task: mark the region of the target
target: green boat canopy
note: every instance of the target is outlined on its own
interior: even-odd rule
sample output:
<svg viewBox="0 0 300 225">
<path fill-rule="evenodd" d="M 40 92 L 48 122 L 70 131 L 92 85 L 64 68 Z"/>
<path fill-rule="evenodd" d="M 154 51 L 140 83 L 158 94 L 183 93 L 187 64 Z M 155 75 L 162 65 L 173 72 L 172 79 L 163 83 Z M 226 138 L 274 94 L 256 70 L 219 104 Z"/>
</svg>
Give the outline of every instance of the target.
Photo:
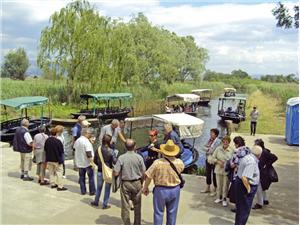
<svg viewBox="0 0 300 225">
<path fill-rule="evenodd" d="M 27 96 L 25 97 L 12 98 L 10 99 L 1 100 L 0 104 L 6 106 L 15 108 L 17 110 L 26 108 L 38 105 L 42 105 L 47 103 L 48 102 L 48 98 L 41 96 Z"/>
<path fill-rule="evenodd" d="M 122 99 L 130 99 L 132 98 L 132 94 L 130 93 L 101 93 L 97 94 L 84 94 L 79 96 L 84 99 L 93 98 L 99 100 L 105 100 Z"/>
</svg>

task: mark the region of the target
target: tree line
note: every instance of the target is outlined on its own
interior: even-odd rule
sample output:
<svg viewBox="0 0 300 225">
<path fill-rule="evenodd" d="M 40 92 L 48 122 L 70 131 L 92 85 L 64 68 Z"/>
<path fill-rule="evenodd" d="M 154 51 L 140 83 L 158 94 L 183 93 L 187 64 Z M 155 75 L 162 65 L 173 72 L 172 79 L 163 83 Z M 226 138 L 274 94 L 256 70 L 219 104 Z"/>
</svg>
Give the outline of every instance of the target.
<svg viewBox="0 0 300 225">
<path fill-rule="evenodd" d="M 38 65 L 46 76 L 56 79 L 60 77 L 67 77 L 71 90 L 75 87 L 84 90 L 97 90 L 97 86 L 104 85 L 104 89 L 109 90 L 114 90 L 123 85 L 148 84 L 155 80 L 163 81 L 169 84 L 176 81 L 195 80 L 200 80 L 201 75 L 205 69 L 205 64 L 208 59 L 207 50 L 196 45 L 194 38 L 190 36 L 181 37 L 174 33 L 167 30 L 162 27 L 152 25 L 142 13 L 132 17 L 130 21 L 126 23 L 119 19 L 113 20 L 111 18 L 99 15 L 96 9 L 87 1 L 76 1 L 69 4 L 51 16 L 49 25 L 42 30 L 39 46 L 39 52 L 37 61 Z"/>
<path fill-rule="evenodd" d="M 234 70 L 230 73 L 225 73 L 217 72 L 209 70 L 206 71 L 203 76 L 203 80 L 208 81 L 222 81 L 226 83 L 236 83 L 235 81 L 240 82 L 238 81 L 242 79 L 247 80 L 253 80 L 253 78 L 246 72 L 240 69 L 236 70 Z M 279 75 L 273 74 L 275 75 L 264 75 L 260 77 L 260 81 L 264 81 L 276 83 L 298 83 L 299 81 L 298 77 L 294 74 L 290 74 L 286 76 L 284 75 Z"/>
</svg>

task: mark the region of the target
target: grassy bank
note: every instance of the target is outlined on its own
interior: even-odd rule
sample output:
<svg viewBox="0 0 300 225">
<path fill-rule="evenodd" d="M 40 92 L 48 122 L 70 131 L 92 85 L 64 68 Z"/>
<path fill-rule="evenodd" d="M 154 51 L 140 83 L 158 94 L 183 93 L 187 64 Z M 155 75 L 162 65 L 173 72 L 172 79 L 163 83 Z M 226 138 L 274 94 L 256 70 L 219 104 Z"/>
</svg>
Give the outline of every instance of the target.
<svg viewBox="0 0 300 225">
<path fill-rule="evenodd" d="M 248 96 L 247 102 L 246 113 L 246 121 L 241 124 L 238 132 L 243 133 L 250 133 L 250 116 L 249 116 L 253 106 L 256 105 L 258 108 L 260 115 L 257 124 L 257 134 L 274 134 L 283 135 L 285 131 L 285 112 L 281 100 L 270 95 L 265 94 L 261 91 L 257 90 Z"/>
</svg>

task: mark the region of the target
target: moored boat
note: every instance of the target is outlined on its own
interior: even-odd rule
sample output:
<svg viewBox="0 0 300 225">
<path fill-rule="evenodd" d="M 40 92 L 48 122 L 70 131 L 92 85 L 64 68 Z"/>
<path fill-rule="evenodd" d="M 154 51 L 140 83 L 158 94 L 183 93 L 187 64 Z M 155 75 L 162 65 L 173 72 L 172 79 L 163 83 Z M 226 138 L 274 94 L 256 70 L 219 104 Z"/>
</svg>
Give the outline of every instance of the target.
<svg viewBox="0 0 300 225">
<path fill-rule="evenodd" d="M 183 112 L 190 115 L 195 116 L 197 116 L 197 105 L 200 99 L 201 98 L 197 95 L 193 94 L 173 94 L 175 95 L 170 95 L 166 97 L 166 101 L 167 103 L 165 112 L 168 113 L 176 113 Z"/>
<path fill-rule="evenodd" d="M 143 120 L 143 127 L 149 127 L 149 129 L 155 128 L 158 130 L 163 130 L 163 124 L 167 123 L 172 124 L 173 128 L 178 134 L 184 147 L 183 151 L 180 157 L 183 162 L 185 166 L 185 171 L 195 166 L 199 158 L 199 154 L 198 150 L 194 147 L 195 139 L 201 136 L 203 128 L 204 121 L 200 119 L 190 115 L 183 113 L 175 113 L 171 114 L 157 114 L 150 116 L 146 116 L 129 118 L 125 119 L 126 125 L 129 129 L 129 135 L 131 138 L 133 129 L 135 130 L 134 123 L 141 123 Z M 143 156 L 144 160 L 147 160 L 148 151 L 143 151 L 145 152 L 139 153 Z M 193 144 L 188 143 L 186 139 L 193 139 Z M 142 147 L 143 149 L 146 147 Z"/>
<path fill-rule="evenodd" d="M 112 119 L 116 119 L 123 120 L 127 117 L 128 117 L 128 114 L 132 112 L 132 107 L 122 107 L 122 101 L 128 100 L 132 99 L 132 94 L 130 93 L 101 93 L 97 94 L 84 94 L 80 96 L 81 99 L 86 102 L 86 107 L 85 109 L 81 109 L 80 111 L 76 113 L 72 113 L 72 117 L 76 118 L 80 115 L 85 115 L 87 119 L 92 118 L 97 118 L 102 122 L 106 120 Z M 112 101 L 118 101 L 119 105 L 117 106 L 112 107 L 111 105 Z M 101 104 L 101 103 L 105 105 L 104 107 L 97 107 L 97 105 Z M 89 107 L 90 102 L 92 105 L 92 107 Z"/>
<path fill-rule="evenodd" d="M 245 121 L 246 117 L 246 111 L 245 113 L 246 107 L 246 95 L 240 95 L 236 94 L 236 89 L 232 88 L 225 88 L 224 91 L 224 95 L 219 97 L 218 110 L 218 116 L 220 116 L 222 120 L 230 120 L 234 122 L 232 123 L 241 123 L 239 122 Z"/>
<path fill-rule="evenodd" d="M 38 127 L 41 125 L 46 125 L 47 128 L 51 123 L 50 114 L 48 118 L 43 116 L 43 105 L 48 104 L 48 98 L 40 96 L 28 96 L 24 97 L 21 97 L 9 99 L 1 100 L 0 104 L 4 107 L 5 113 L 8 107 L 14 108 L 16 110 L 21 110 L 21 115 L 19 118 L 8 120 L 1 122 L 1 128 L 0 141 L 12 143 L 16 129 L 20 127 L 22 119 L 27 118 L 29 121 L 29 133 L 33 136 L 38 133 Z M 41 118 L 32 118 L 28 117 L 27 109 L 35 106 L 42 106 L 41 111 Z M 23 114 L 25 110 L 25 115 Z"/>
<path fill-rule="evenodd" d="M 191 91 L 192 93 L 197 95 L 201 98 L 200 99 L 198 103 L 200 105 L 208 105 L 209 101 L 210 102 L 212 95 L 212 91 L 214 90 L 210 89 L 196 89 Z"/>
</svg>

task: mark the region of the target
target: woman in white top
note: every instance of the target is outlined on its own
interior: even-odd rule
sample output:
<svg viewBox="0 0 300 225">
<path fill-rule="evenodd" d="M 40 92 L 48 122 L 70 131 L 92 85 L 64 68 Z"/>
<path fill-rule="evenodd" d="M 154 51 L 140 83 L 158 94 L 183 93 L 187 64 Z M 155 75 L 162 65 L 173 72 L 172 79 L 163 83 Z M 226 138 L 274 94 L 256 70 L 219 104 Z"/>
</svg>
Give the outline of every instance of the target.
<svg viewBox="0 0 300 225">
<path fill-rule="evenodd" d="M 222 145 L 216 148 L 216 149 L 213 153 L 211 158 L 207 160 L 210 161 L 208 162 L 215 165 L 215 169 L 217 185 L 217 198 L 214 203 L 221 203 L 222 201 L 222 204 L 225 208 L 227 205 L 227 198 L 229 182 L 227 175 L 227 173 L 224 168 L 227 161 L 232 157 L 233 153 L 233 149 L 229 145 L 231 140 L 229 136 L 224 136 L 222 140 Z"/>
<path fill-rule="evenodd" d="M 37 174 L 39 178 L 38 183 L 39 181 L 40 185 L 48 185 L 49 183 L 48 181 L 44 180 L 45 176 L 46 165 L 45 160 L 44 144 L 48 137 L 49 136 L 45 134 L 46 128 L 44 125 L 40 125 L 42 126 L 39 126 L 39 133 L 34 136 L 34 141 L 33 139 L 34 145 L 34 151 L 35 161 L 37 165 L 37 169 L 36 174 Z"/>
<path fill-rule="evenodd" d="M 65 150 L 65 140 L 63 135 L 64 127 L 60 125 L 58 125 L 55 127 L 56 133 L 56 138 L 58 138 L 62 143 L 64 147 L 64 152 Z M 64 154 L 63 156 L 63 178 L 66 178 L 65 173 L 65 169 Z"/>
</svg>

